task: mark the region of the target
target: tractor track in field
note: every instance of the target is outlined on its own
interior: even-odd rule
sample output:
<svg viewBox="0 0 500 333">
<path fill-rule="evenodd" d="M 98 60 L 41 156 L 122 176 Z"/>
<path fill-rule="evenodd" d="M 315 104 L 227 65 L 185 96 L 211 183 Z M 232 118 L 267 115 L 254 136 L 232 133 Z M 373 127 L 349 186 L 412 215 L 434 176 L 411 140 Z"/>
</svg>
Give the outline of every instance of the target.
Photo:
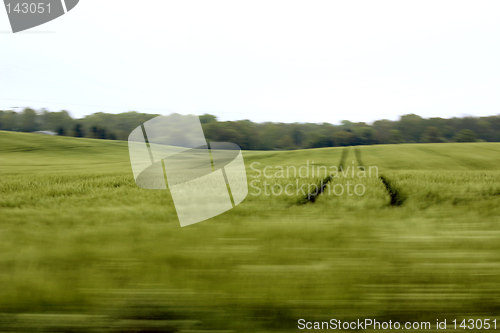
<svg viewBox="0 0 500 333">
<path fill-rule="evenodd" d="M 316 200 L 324 191 L 327 185 L 333 180 L 333 176 L 332 175 L 328 175 L 328 176 L 321 180 L 315 187 L 315 191 L 309 193 L 303 198 L 298 202 L 302 204 L 312 203 L 316 202 Z M 338 167 L 339 170 L 343 171 L 344 169 L 345 162 L 350 148 L 344 148 L 342 152 Z"/>
<path fill-rule="evenodd" d="M 360 170 L 365 170 L 365 166 L 362 160 L 361 156 L 361 152 L 358 147 L 354 148 L 354 151 L 357 163 Z"/>
<path fill-rule="evenodd" d="M 385 189 L 390 198 L 389 205 L 395 207 L 403 205 L 407 198 L 406 196 L 397 185 L 386 176 L 381 174 L 378 178 L 384 186 Z M 333 175 L 329 175 L 323 179 L 315 186 L 315 190 L 309 193 L 303 198 L 298 203 L 304 204 L 311 203 L 315 203 L 317 199 L 320 195 L 324 193 L 326 187 L 333 179 Z M 343 149 L 340 160 L 337 168 L 343 172 L 345 164 L 350 148 L 350 147 Z M 354 152 L 357 163 L 360 170 L 365 170 L 365 166 L 363 162 L 362 157 L 361 150 L 358 148 L 354 148 Z"/>
<path fill-rule="evenodd" d="M 387 176 L 381 175 L 378 177 L 384 186 L 390 198 L 390 206 L 401 206 L 406 200 L 406 196 L 402 192 L 399 187 L 394 184 L 394 182 L 387 178 Z M 354 149 L 356 159 L 358 164 L 358 166 L 361 170 L 365 170 L 365 166 L 362 160 L 361 151 L 358 147 Z"/>
<path fill-rule="evenodd" d="M 393 206 L 401 206 L 406 201 L 406 197 L 397 186 L 386 177 L 387 176 L 380 175 L 379 178 L 385 187 L 386 190 L 390 197 L 390 205 Z"/>
</svg>

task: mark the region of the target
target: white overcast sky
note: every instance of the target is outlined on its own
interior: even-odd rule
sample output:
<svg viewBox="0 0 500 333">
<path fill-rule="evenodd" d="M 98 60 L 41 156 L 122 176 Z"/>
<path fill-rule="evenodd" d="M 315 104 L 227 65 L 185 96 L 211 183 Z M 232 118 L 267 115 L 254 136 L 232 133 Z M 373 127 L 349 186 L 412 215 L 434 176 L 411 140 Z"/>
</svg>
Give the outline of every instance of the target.
<svg viewBox="0 0 500 333">
<path fill-rule="evenodd" d="M 12 34 L 5 10 L 0 7 L 0 109 L 27 106 L 52 110 L 68 109 L 75 118 L 99 111 L 115 113 L 133 110 L 150 113 L 213 113 L 223 120 L 250 119 L 254 121 L 307 122 L 371 121 L 384 118 L 396 120 L 400 114 L 415 113 L 426 117 L 500 114 L 500 1 L 419 0 L 415 1 L 327 1 L 255 0 L 249 1 L 81 0 L 77 7 L 62 17 L 24 33 Z"/>
</svg>

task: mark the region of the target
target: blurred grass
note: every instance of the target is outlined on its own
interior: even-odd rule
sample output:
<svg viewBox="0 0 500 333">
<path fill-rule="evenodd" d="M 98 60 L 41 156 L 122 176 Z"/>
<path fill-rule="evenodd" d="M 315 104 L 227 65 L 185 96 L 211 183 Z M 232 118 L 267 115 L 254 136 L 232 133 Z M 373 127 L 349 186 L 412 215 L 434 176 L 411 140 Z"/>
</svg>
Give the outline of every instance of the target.
<svg viewBox="0 0 500 333">
<path fill-rule="evenodd" d="M 401 207 L 391 207 L 389 195 L 378 177 L 358 178 L 348 175 L 334 178 L 329 187 L 350 181 L 366 185 L 364 196 L 337 195 L 327 191 L 313 203 L 299 204 L 302 195 L 254 196 L 251 188 L 249 197 L 236 208 L 210 220 L 180 229 L 169 192 L 136 188 L 131 172 L 126 142 L 56 137 L 0 131 L 0 319 L 0 332 L 195 332 L 199 331 L 288 332 L 296 330 L 298 318 L 313 320 L 372 318 L 399 320 L 431 320 L 442 318 L 497 317 L 500 306 L 500 143 L 387 145 L 359 147 L 365 167 L 375 166 L 408 197 Z M 327 149 L 278 152 L 244 152 L 249 179 L 258 187 L 266 180 L 271 186 L 295 184 L 296 179 L 259 176 L 265 166 L 304 166 L 308 160 L 318 166 L 338 166 L 343 149 Z M 298 179 L 299 184 L 316 184 L 324 174 Z M 356 167 L 355 155 L 350 151 L 344 167 Z"/>
</svg>

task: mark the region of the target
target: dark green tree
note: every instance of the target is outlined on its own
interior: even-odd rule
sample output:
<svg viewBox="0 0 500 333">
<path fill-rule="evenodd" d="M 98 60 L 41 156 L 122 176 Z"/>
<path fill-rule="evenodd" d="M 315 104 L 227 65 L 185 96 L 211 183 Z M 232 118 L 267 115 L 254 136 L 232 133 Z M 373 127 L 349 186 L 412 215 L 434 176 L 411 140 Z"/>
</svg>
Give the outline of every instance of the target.
<svg viewBox="0 0 500 333">
<path fill-rule="evenodd" d="M 403 142 L 403 138 L 400 131 L 396 129 L 393 129 L 389 131 L 389 139 L 387 143 L 396 144 Z"/>
<path fill-rule="evenodd" d="M 338 131 L 333 134 L 333 140 L 336 146 L 346 146 L 353 145 L 355 141 L 355 137 L 353 133 L 349 132 L 350 131 L 340 130 L 342 131 Z"/>
<path fill-rule="evenodd" d="M 463 129 L 456 134 L 454 138 L 456 142 L 475 142 L 476 140 L 476 133 L 473 131 L 469 129 Z"/>
<path fill-rule="evenodd" d="M 213 115 L 209 114 L 206 114 L 199 116 L 200 121 L 202 124 L 206 124 L 213 123 L 217 122 L 217 117 Z"/>
<path fill-rule="evenodd" d="M 0 130 L 9 130 L 13 131 L 15 130 L 19 130 L 19 118 L 20 118 L 19 114 L 13 111 L 3 111 L 0 115 Z"/>
<path fill-rule="evenodd" d="M 431 126 L 426 128 L 424 133 L 423 133 L 421 141 L 423 142 L 432 143 L 436 143 L 443 142 L 443 138 L 442 140 L 441 134 L 438 128 L 434 126 Z"/>
<path fill-rule="evenodd" d="M 81 124 L 77 123 L 78 124 L 75 124 L 73 131 L 75 137 L 84 137 L 84 132 L 83 128 Z"/>
<path fill-rule="evenodd" d="M 407 142 L 419 142 L 425 127 L 425 123 L 423 118 L 414 114 L 402 115 L 397 125 L 397 129 L 399 129 L 404 141 Z"/>
<path fill-rule="evenodd" d="M 36 111 L 30 108 L 25 108 L 22 112 L 20 116 L 20 130 L 24 132 L 33 132 L 38 130 L 37 117 Z"/>
</svg>

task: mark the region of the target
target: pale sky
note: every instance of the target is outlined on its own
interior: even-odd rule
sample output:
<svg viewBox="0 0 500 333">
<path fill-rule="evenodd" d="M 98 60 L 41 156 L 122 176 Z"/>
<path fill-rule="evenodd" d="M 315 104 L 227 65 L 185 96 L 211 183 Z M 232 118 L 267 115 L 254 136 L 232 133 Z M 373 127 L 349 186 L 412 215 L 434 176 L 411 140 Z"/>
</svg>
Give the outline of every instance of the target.
<svg viewBox="0 0 500 333">
<path fill-rule="evenodd" d="M 427 117 L 478 116 L 500 114 L 500 1 L 447 1 L 443 0 L 393 1 L 289 1 L 142 0 L 82 0 L 73 10 L 58 19 L 25 32 L 12 34 L 5 9 L 0 6 L 0 110 L 17 106 L 45 107 L 52 111 L 68 109 L 75 118 L 100 111 L 114 113 L 133 110 L 149 113 L 215 114 L 222 120 L 250 119 L 254 121 L 297 122 L 338 122 L 344 119 L 369 122 L 378 119 L 397 119 L 400 114 L 415 113 Z"/>
</svg>

